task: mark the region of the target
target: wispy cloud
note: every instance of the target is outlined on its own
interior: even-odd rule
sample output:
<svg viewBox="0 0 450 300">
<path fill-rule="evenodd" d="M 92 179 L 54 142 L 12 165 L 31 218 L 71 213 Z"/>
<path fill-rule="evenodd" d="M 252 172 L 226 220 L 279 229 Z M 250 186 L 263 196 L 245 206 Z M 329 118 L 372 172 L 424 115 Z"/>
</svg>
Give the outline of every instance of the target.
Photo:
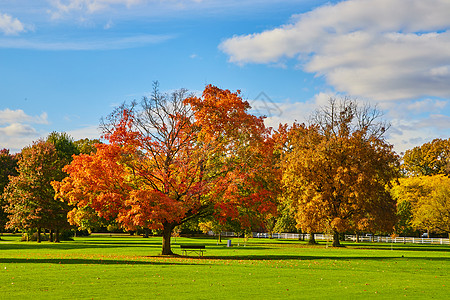
<svg viewBox="0 0 450 300">
<path fill-rule="evenodd" d="M 132 9 L 138 7 L 142 8 L 148 5 L 152 5 L 164 8 L 179 9 L 187 9 L 193 4 L 201 4 L 205 3 L 210 4 L 210 2 L 222 2 L 220 1 L 188 0 L 108 0 L 69 0 L 65 1 L 59 0 L 51 0 L 50 3 L 52 7 L 48 9 L 48 11 L 53 19 L 60 19 L 73 14 L 84 15 L 88 15 L 99 14 L 107 11 L 110 12 L 115 10 Z"/>
<path fill-rule="evenodd" d="M 92 139 L 100 139 L 102 133 L 98 125 L 90 125 L 69 131 L 67 133 L 76 140 L 81 139 L 87 138 Z"/>
<path fill-rule="evenodd" d="M 44 112 L 40 115 L 36 116 L 31 116 L 27 114 L 22 110 L 20 109 L 16 110 L 12 110 L 8 108 L 7 108 L 3 110 L 0 110 L 0 125 L 10 124 L 15 123 L 25 123 L 44 124 L 48 124 L 48 116 L 46 112 Z"/>
<path fill-rule="evenodd" d="M 406 105 L 407 110 L 410 111 L 417 113 L 432 112 L 438 112 L 445 108 L 447 106 L 448 102 L 448 101 L 436 99 L 422 99 L 424 100 L 415 101 Z"/>
<path fill-rule="evenodd" d="M 240 12 L 247 10 L 254 10 L 266 5 L 273 5 L 274 0 L 248 0 L 244 1 L 240 0 L 146 0 L 49 0 L 50 6 L 46 9 L 51 18 L 55 20 L 75 19 L 84 21 L 106 13 L 109 17 L 117 17 L 130 16 L 134 17 L 141 16 L 156 16 L 159 18 L 163 16 L 173 17 L 176 12 L 195 14 L 201 14 L 204 16 L 218 15 L 223 16 L 224 14 Z M 277 5 L 282 5 L 286 3 L 296 3 L 298 6 L 298 0 L 277 0 Z"/>
<path fill-rule="evenodd" d="M 124 49 L 141 47 L 153 44 L 162 43 L 173 38 L 173 35 L 141 35 L 137 36 L 134 36 L 119 38 L 80 39 L 62 40 L 39 38 L 31 38 L 27 39 L 19 38 L 0 38 L 0 48 L 21 49 L 50 50 L 103 50 Z"/>
<path fill-rule="evenodd" d="M 66 1 L 56 0 L 51 0 L 50 2 L 53 8 L 48 10 L 52 17 L 52 18 L 56 19 L 61 18 L 66 15 L 74 12 L 78 12 L 91 14 L 108 9 L 112 7 L 122 6 L 129 7 L 146 1 L 142 0 L 70 0 Z"/>
<path fill-rule="evenodd" d="M 16 18 L 15 18 L 10 15 L 6 14 L 1 14 L 0 12 L 0 32 L 2 32 L 6 35 L 16 35 L 23 32 L 27 31 L 27 27 L 29 27 Z"/>
<path fill-rule="evenodd" d="M 450 98 L 450 36 L 449 1 L 433 0 L 424 1 L 420 0 L 349 0 L 320 7 L 307 13 L 293 16 L 290 23 L 268 31 L 232 37 L 226 40 L 218 47 L 229 56 L 229 61 L 238 64 L 256 63 L 273 64 L 292 58 L 300 60 L 303 70 L 322 76 L 338 91 L 378 100 L 417 99 L 428 96 Z"/>
</svg>

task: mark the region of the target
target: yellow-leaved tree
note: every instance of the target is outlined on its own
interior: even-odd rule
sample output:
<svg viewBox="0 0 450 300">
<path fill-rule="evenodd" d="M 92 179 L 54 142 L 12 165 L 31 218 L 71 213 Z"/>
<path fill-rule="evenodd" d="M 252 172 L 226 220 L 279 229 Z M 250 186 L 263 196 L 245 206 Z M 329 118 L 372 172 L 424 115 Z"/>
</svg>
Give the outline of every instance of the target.
<svg viewBox="0 0 450 300">
<path fill-rule="evenodd" d="M 355 101 L 348 99 L 330 99 L 328 106 L 314 113 L 310 126 L 295 124 L 289 130 L 283 170 L 283 185 L 285 189 L 285 196 L 296 211 L 297 226 L 308 232 L 333 232 L 333 246 L 340 246 L 339 234 L 345 231 L 379 231 L 392 232 L 396 217 L 396 205 L 389 192 L 390 182 L 398 176 L 399 164 L 398 157 L 383 137 L 388 125 L 380 120 L 381 114 L 378 110 L 369 106 L 358 107 Z"/>
<path fill-rule="evenodd" d="M 409 176 L 426 176 L 442 174 L 450 175 L 450 138 L 448 139 L 435 139 L 430 142 L 406 151 L 403 157 L 402 171 Z"/>
<path fill-rule="evenodd" d="M 450 234 L 450 178 L 444 175 L 436 175 L 432 176 L 418 176 L 405 178 L 401 178 L 398 184 L 392 188 L 392 194 L 397 201 L 399 207 L 410 207 L 411 209 L 409 221 L 406 225 L 418 230 L 431 231 L 438 233 L 446 233 Z"/>
</svg>

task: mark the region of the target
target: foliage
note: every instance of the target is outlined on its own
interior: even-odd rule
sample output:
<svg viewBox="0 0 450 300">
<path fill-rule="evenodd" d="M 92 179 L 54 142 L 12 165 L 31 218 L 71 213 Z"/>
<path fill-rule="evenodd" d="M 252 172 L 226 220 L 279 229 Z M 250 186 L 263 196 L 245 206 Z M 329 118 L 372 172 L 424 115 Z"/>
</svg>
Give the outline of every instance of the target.
<svg viewBox="0 0 450 300">
<path fill-rule="evenodd" d="M 9 176 L 15 176 L 17 175 L 17 171 L 16 169 L 19 156 L 16 154 L 10 154 L 8 149 L 3 149 L 1 150 L 0 151 L 0 192 L 2 192 L 8 183 L 9 181 Z"/>
<path fill-rule="evenodd" d="M 53 132 L 48 137 L 46 142 L 42 140 L 34 142 L 32 146 L 27 147 L 22 150 L 17 169 L 18 175 L 12 178 L 5 190 L 4 196 L 8 203 L 6 207 L 6 212 L 10 214 L 7 226 L 14 229 L 23 230 L 38 229 L 38 236 L 41 229 L 45 228 L 56 231 L 56 237 L 55 241 L 59 241 L 59 230 L 68 226 L 67 220 L 68 204 L 54 198 L 55 192 L 50 182 L 57 180 L 62 180 L 66 175 L 62 168 L 71 161 L 73 155 L 79 152 L 68 135 L 64 133 L 59 133 Z"/>
<path fill-rule="evenodd" d="M 278 217 L 275 218 L 275 222 L 273 226 L 272 232 L 294 232 L 298 231 L 298 228 L 296 227 L 297 223 L 295 219 L 295 211 L 291 205 L 286 205 L 280 204 L 279 209 L 279 213 Z"/>
<path fill-rule="evenodd" d="M 443 174 L 450 174 L 450 138 L 445 140 L 439 139 L 435 139 L 431 142 L 422 145 L 406 151 L 403 157 L 403 163 L 402 168 L 406 175 L 411 176 L 423 176 Z"/>
<path fill-rule="evenodd" d="M 39 141 L 30 146 L 23 149 L 18 164 L 18 176 L 12 177 L 4 192 L 4 196 L 8 203 L 6 210 L 10 215 L 7 225 L 10 228 L 15 228 L 20 230 L 24 230 L 36 228 L 44 228 L 49 227 L 49 223 L 53 221 L 55 216 L 52 210 L 52 204 L 59 205 L 54 199 L 54 192 L 50 183 L 53 180 L 61 178 L 61 170 L 63 166 L 59 163 L 55 146 L 49 142 Z"/>
<path fill-rule="evenodd" d="M 84 138 L 86 139 L 81 139 L 74 142 L 74 144 L 77 148 L 79 152 L 80 153 L 85 154 L 89 154 L 96 151 L 96 147 L 95 146 L 96 144 L 100 144 L 102 142 L 98 139 L 92 139 Z"/>
<path fill-rule="evenodd" d="M 293 198 L 286 196 L 281 187 L 281 179 L 285 162 L 285 156 L 288 151 L 289 153 L 289 129 L 287 124 L 280 124 L 278 129 L 271 135 L 274 142 L 273 158 L 275 159 L 275 168 L 279 173 L 276 182 L 280 184 L 281 191 L 278 194 L 278 202 L 277 215 L 269 215 L 266 221 L 266 227 L 269 232 L 294 232 L 298 230 L 295 218 L 296 212 L 293 205 Z"/>
<path fill-rule="evenodd" d="M 397 201 L 397 221 L 395 225 L 395 231 L 399 234 L 405 236 L 410 235 L 412 234 L 414 230 L 412 226 L 413 210 L 412 206 L 410 201 Z"/>
<path fill-rule="evenodd" d="M 440 233 L 450 233 L 450 178 L 444 175 L 436 175 L 432 176 L 421 176 L 405 178 L 401 178 L 398 185 L 393 187 L 392 192 L 398 203 L 399 208 L 407 206 L 411 206 L 411 216 L 409 219 L 408 225 L 416 229 L 428 230 Z"/>
<path fill-rule="evenodd" d="M 295 208 L 298 225 L 307 232 L 334 232 L 333 246 L 339 246 L 339 233 L 351 230 L 372 232 L 377 230 L 391 232 L 395 221 L 395 202 L 391 197 L 387 189 L 392 179 L 397 177 L 398 159 L 392 149 L 383 139 L 386 125 L 377 121 L 380 115 L 379 111 L 367 107 L 359 108 L 355 102 L 345 99 L 339 102 L 331 98 L 329 106 L 316 113 L 313 117 L 314 124 L 310 126 L 295 124 L 290 128 L 284 168 L 283 181 L 287 196 Z"/>
<path fill-rule="evenodd" d="M 16 169 L 18 160 L 18 154 L 10 154 L 8 149 L 2 149 L 0 152 L 0 232 L 2 232 L 7 221 L 7 215 L 5 211 L 4 212 L 4 207 L 6 204 L 3 197 L 3 192 L 5 188 L 8 184 L 11 176 L 15 176 L 18 174 Z"/>
<path fill-rule="evenodd" d="M 129 230 L 138 227 L 163 230 L 163 254 L 171 254 L 170 235 L 175 227 L 189 221 L 214 215 L 222 222 L 237 220 L 246 226 L 252 226 L 252 221 L 269 212 L 274 213 L 275 209 L 271 178 L 265 172 L 271 168 L 271 143 L 262 119 L 248 114 L 249 104 L 240 98 L 239 92 L 233 93 L 210 85 L 206 87 L 201 98 L 187 95 L 186 90 L 179 90 L 170 95 L 161 95 L 156 84 L 151 98 L 144 98 L 140 106 L 136 102 L 121 106 L 102 124 L 109 144 L 96 144 L 97 152 L 89 155 L 81 154 L 64 170 L 71 175 L 60 183 L 54 183 L 57 195 L 76 207 L 74 211 L 90 207 L 96 211 L 99 216 L 108 220 L 115 220 Z"/>
<path fill-rule="evenodd" d="M 47 137 L 46 141 L 53 144 L 57 152 L 58 159 L 61 165 L 69 164 L 72 160 L 72 155 L 78 155 L 80 152 L 70 136 L 66 133 L 62 132 L 63 133 L 52 132 Z M 65 177 L 65 173 L 61 173 L 61 176 Z M 60 180 L 63 178 L 55 179 L 56 180 Z"/>
<path fill-rule="evenodd" d="M 99 216 L 93 208 L 87 206 L 76 209 L 72 208 L 67 214 L 67 218 L 71 225 L 76 225 L 78 230 L 83 231 L 87 231 L 90 233 L 101 228 L 116 225 L 116 222 L 113 220 L 107 220 L 104 218 Z"/>
</svg>

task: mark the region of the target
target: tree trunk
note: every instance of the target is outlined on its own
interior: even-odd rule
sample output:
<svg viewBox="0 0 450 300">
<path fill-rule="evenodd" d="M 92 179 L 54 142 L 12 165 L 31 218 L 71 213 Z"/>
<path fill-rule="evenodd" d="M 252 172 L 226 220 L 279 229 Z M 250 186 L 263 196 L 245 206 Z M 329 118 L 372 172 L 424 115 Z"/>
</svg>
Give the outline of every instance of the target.
<svg viewBox="0 0 450 300">
<path fill-rule="evenodd" d="M 358 232 L 356 232 L 356 243 L 359 243 L 360 241 L 360 237 Z"/>
<path fill-rule="evenodd" d="M 148 228 L 144 228 L 144 231 L 143 238 L 149 238 L 149 229 Z"/>
<path fill-rule="evenodd" d="M 315 239 L 315 233 L 310 233 L 310 237 L 308 243 L 308 244 L 313 245 L 317 244 L 316 240 Z"/>
<path fill-rule="evenodd" d="M 220 233 L 219 231 L 219 243 L 223 242 L 222 241 L 221 231 Z M 449 235 L 450 237 L 450 234 Z"/>
<path fill-rule="evenodd" d="M 335 232 L 337 231 L 333 232 L 333 242 L 332 246 L 335 247 L 340 247 L 341 245 L 339 239 L 339 234 L 340 236 L 339 232 Z"/>
<path fill-rule="evenodd" d="M 299 235 L 299 240 L 304 241 L 305 241 L 305 233 L 302 233 L 304 232 L 300 230 Z"/>
<path fill-rule="evenodd" d="M 56 228 L 55 232 L 55 236 L 54 241 L 55 243 L 59 243 L 60 241 L 59 228 Z"/>
<path fill-rule="evenodd" d="M 171 235 L 175 225 L 171 223 L 164 223 L 163 226 L 163 234 L 162 239 L 163 237 L 162 244 L 162 251 L 161 255 L 172 255 L 174 254 L 171 249 Z"/>
<path fill-rule="evenodd" d="M 37 230 L 37 243 L 41 243 L 41 229 L 40 226 Z"/>
<path fill-rule="evenodd" d="M 52 242 L 53 242 L 54 234 L 53 229 L 50 230 L 50 234 L 49 241 Z"/>
</svg>

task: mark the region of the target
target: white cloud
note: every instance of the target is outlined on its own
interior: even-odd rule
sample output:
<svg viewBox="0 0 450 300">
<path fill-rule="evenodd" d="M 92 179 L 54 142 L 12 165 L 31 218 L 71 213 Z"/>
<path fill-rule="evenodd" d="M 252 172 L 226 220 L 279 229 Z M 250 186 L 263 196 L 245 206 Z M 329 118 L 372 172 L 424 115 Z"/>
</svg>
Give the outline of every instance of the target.
<svg viewBox="0 0 450 300">
<path fill-rule="evenodd" d="M 450 116 L 437 113 L 448 105 L 448 101 L 430 99 L 426 99 L 405 105 L 405 103 L 385 102 L 376 108 L 386 113 L 381 118 L 386 121 L 390 122 L 391 126 L 386 135 L 386 141 L 394 146 L 394 150 L 398 153 L 403 152 L 414 147 L 430 141 L 435 138 L 447 138 L 450 131 Z M 277 129 L 279 124 L 284 124 L 286 123 L 290 125 L 294 122 L 303 123 L 309 123 L 311 114 L 316 110 L 327 106 L 330 98 L 340 98 L 342 95 L 331 93 L 318 93 L 312 98 L 305 102 L 298 102 L 287 99 L 283 102 L 274 102 L 261 96 L 248 100 L 252 108 L 251 113 L 258 115 L 266 115 L 265 126 Z M 427 115 L 420 117 L 424 112 L 434 112 L 434 114 Z M 355 99 L 362 104 L 365 102 L 360 99 Z"/>
<path fill-rule="evenodd" d="M 35 129 L 31 126 L 27 124 L 17 123 L 13 123 L 5 127 L 0 127 L 0 134 L 2 134 L 8 136 L 33 136 L 37 133 Z"/>
<path fill-rule="evenodd" d="M 18 153 L 25 147 L 31 145 L 33 140 L 37 140 L 39 136 L 35 136 L 35 138 L 31 138 L 30 136 L 22 136 L 18 135 L 14 136 L 7 136 L 3 134 L 1 135 L 0 136 L 0 149 L 4 148 L 9 149 L 11 153 Z"/>
<path fill-rule="evenodd" d="M 133 36 L 121 38 L 115 38 L 111 39 L 99 38 L 88 40 L 77 40 L 73 38 L 70 40 L 54 41 L 56 40 L 26 39 L 14 39 L 0 38 L 0 48 L 25 49 L 48 50 L 100 50 L 123 49 L 142 47 L 151 44 L 156 44 L 164 42 L 173 38 L 173 36 L 167 35 L 140 35 L 138 36 Z"/>
<path fill-rule="evenodd" d="M 26 26 L 20 21 L 16 18 L 14 18 L 11 16 L 7 14 L 1 14 L 0 12 L 0 31 L 7 35 L 16 35 L 22 32 L 26 32 Z"/>
<path fill-rule="evenodd" d="M 444 0 L 348 0 L 332 5 L 323 6 L 306 13 L 293 16 L 290 23 L 264 32 L 232 37 L 220 44 L 219 48 L 229 55 L 229 61 L 237 64 L 256 63 L 275 64 L 287 59 L 295 58 L 300 60 L 305 71 L 322 76 L 338 91 L 357 96 L 379 100 L 417 99 L 429 96 L 450 98 L 450 74 L 449 70 L 450 52 L 450 19 L 448 15 L 450 8 L 450 1 Z"/>
<path fill-rule="evenodd" d="M 10 124 L 15 123 L 27 123 L 44 124 L 48 124 L 48 116 L 46 112 L 43 112 L 41 115 L 37 116 L 31 116 L 27 114 L 22 110 L 20 109 L 16 110 L 12 110 L 7 108 L 3 110 L 0 110 L 0 125 Z"/>
<path fill-rule="evenodd" d="M 26 114 L 22 109 L 12 110 L 8 108 L 0 110 L 0 148 L 6 148 L 11 150 L 11 152 L 19 152 L 24 147 L 30 144 L 32 140 L 37 140 L 43 133 L 36 129 L 36 125 L 45 125 L 49 124 L 47 112 L 44 112 L 40 115 L 33 116 Z"/>
<path fill-rule="evenodd" d="M 388 141 L 395 146 L 393 149 L 399 153 L 423 144 L 424 143 L 429 142 L 435 138 L 440 138 L 447 139 L 450 128 L 450 117 L 444 115 L 436 114 L 417 120 L 405 118 L 391 120 L 392 126 L 387 133 Z"/>
</svg>

